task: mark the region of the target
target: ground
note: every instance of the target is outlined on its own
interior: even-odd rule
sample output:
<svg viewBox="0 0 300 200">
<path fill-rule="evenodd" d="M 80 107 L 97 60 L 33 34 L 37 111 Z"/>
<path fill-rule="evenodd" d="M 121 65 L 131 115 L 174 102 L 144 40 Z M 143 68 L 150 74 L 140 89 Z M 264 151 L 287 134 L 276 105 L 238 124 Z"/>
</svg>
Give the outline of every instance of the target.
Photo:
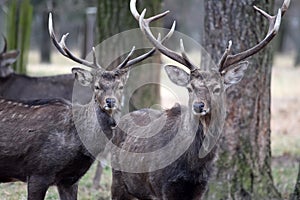
<svg viewBox="0 0 300 200">
<path fill-rule="evenodd" d="M 300 162 L 300 78 L 299 80 L 300 72 L 300 65 L 296 69 L 293 65 L 293 59 L 287 55 L 276 56 L 274 64 L 272 76 L 272 88 L 271 90 L 272 94 L 271 113 L 272 111 L 271 128 L 272 133 L 271 138 L 272 154 L 273 158 L 272 165 L 273 174 L 276 185 L 280 192 L 283 193 L 285 199 L 287 199 L 294 187 L 296 180 L 298 169 L 298 162 Z"/>
<path fill-rule="evenodd" d="M 272 118 L 271 122 L 272 138 L 272 153 L 273 157 L 272 166 L 272 172 L 276 186 L 286 200 L 292 191 L 295 184 L 298 167 L 297 161 L 300 161 L 300 85 L 300 67 L 297 68 L 293 67 L 293 57 L 289 55 L 278 55 L 275 59 L 272 76 Z M 79 189 L 79 200 L 103 200 L 110 199 L 110 192 L 111 175 L 109 167 L 105 168 L 104 176 L 101 182 L 101 190 L 96 190 L 92 188 L 92 180 L 95 170 L 95 166 L 92 166 L 91 170 L 81 179 Z M 42 65 L 38 64 L 37 53 L 31 53 L 31 61 L 29 70 L 29 74 L 34 75 L 45 75 L 45 70 L 48 74 L 69 73 L 72 65 L 75 63 L 69 62 L 65 63 L 65 59 L 59 55 L 53 55 L 54 64 L 50 65 Z M 13 200 L 26 199 L 26 185 L 23 183 L 0 184 L 0 195 L 2 200 Z M 46 200 L 58 199 L 56 188 L 51 188 L 47 193 Z M 167 99 L 168 95 L 164 92 L 162 96 L 166 107 L 173 104 L 172 99 Z M 166 79 L 165 75 L 162 75 L 162 80 Z M 179 91 L 185 95 L 184 90 Z M 64 66 L 69 65 L 69 67 Z"/>
</svg>

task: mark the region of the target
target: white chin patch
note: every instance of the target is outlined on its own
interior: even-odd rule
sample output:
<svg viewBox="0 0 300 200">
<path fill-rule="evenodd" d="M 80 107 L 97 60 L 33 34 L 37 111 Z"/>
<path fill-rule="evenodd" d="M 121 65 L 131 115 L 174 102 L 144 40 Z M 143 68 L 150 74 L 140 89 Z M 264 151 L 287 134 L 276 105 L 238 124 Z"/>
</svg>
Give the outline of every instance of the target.
<svg viewBox="0 0 300 200">
<path fill-rule="evenodd" d="M 208 114 L 210 110 L 208 109 L 206 110 L 205 110 L 200 113 L 196 112 L 193 110 L 193 114 L 197 116 L 204 116 Z"/>
<path fill-rule="evenodd" d="M 116 107 L 110 108 L 108 106 L 104 106 L 104 110 L 112 112 L 111 111 L 117 110 L 116 109 Z"/>
</svg>

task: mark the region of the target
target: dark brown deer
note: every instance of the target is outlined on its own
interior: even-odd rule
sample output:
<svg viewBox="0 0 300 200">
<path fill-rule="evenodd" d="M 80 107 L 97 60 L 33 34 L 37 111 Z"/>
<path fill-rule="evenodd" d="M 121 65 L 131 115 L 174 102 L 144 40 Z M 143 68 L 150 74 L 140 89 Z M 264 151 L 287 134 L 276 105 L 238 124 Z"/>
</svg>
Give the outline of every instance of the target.
<svg viewBox="0 0 300 200">
<path fill-rule="evenodd" d="M 58 98 L 62 98 L 71 101 L 72 99 L 72 92 L 74 87 L 74 83 L 75 79 L 73 74 L 58 75 L 54 76 L 34 77 L 29 76 L 15 73 L 11 66 L 12 63 L 15 62 L 19 53 L 18 51 L 11 51 L 7 52 L 7 43 L 5 38 L 4 40 L 5 42 L 3 50 L 0 54 L 0 96 L 8 99 L 15 100 L 26 100 L 41 99 Z M 78 102 L 83 104 L 88 103 L 92 95 L 92 91 L 88 88 L 79 86 L 75 88 L 80 94 L 80 98 L 76 99 Z"/>
<path fill-rule="evenodd" d="M 86 172 L 90 167 L 98 153 L 104 150 L 105 144 L 112 137 L 112 127 L 115 127 L 114 115 L 118 110 L 120 106 L 119 100 L 122 95 L 124 86 L 131 66 L 145 59 L 150 56 L 155 52 L 154 48 L 150 51 L 131 60 L 134 51 L 134 47 L 121 64 L 111 71 L 107 71 L 98 64 L 94 50 L 92 62 L 78 58 L 68 49 L 65 43 L 67 35 L 63 36 L 60 42 L 57 41 L 53 28 L 51 13 L 49 16 L 49 30 L 52 41 L 60 53 L 66 57 L 74 61 L 91 69 L 91 71 L 80 68 L 73 68 L 72 72 L 77 80 L 84 86 L 90 87 L 93 92 L 92 100 L 86 105 L 73 104 L 61 99 L 26 101 L 13 101 L 0 98 L 0 182 L 24 181 L 28 183 L 28 200 L 39 200 L 44 199 L 46 192 L 51 185 L 56 185 L 61 199 L 64 200 L 77 199 L 77 193 L 78 181 Z"/>
<path fill-rule="evenodd" d="M 218 136 L 221 132 L 225 116 L 224 100 L 226 88 L 239 82 L 248 66 L 248 62 L 242 61 L 263 49 L 277 33 L 281 22 L 281 18 L 288 8 L 289 0 L 285 0 L 283 5 L 276 16 L 271 16 L 256 7 L 254 8 L 270 20 L 268 35 L 262 41 L 250 49 L 235 55 L 230 54 L 231 41 L 217 67 L 208 69 L 204 71 L 191 62 L 184 50 L 183 44 L 181 40 L 181 55 L 162 45 L 159 41 L 154 38 L 149 26 L 152 20 L 164 16 L 167 12 L 144 20 L 146 9 L 140 15 L 136 8 L 136 0 L 131 0 L 131 12 L 139 22 L 142 31 L 150 41 L 161 53 L 183 65 L 188 69 L 189 73 L 176 66 L 166 66 L 165 70 L 173 83 L 187 88 L 189 93 L 189 102 L 188 107 L 177 105 L 170 109 L 162 112 L 146 109 L 127 114 L 121 120 L 116 131 L 116 137 L 111 141 L 123 150 L 115 152 L 112 160 L 113 168 L 112 199 L 163 199 L 182 200 L 201 199 L 206 190 L 217 148 L 216 144 Z M 168 154 L 157 150 L 169 148 Z M 127 135 L 124 140 L 122 135 Z M 177 137 L 177 142 L 173 142 Z"/>
</svg>

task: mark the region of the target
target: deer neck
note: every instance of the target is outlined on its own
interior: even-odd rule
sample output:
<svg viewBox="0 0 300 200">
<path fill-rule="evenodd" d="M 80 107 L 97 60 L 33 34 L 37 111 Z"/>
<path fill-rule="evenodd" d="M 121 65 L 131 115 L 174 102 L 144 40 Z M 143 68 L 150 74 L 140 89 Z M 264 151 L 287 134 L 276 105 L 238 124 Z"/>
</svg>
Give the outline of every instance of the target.
<svg viewBox="0 0 300 200">
<path fill-rule="evenodd" d="M 73 105 L 73 118 L 76 129 L 79 137 L 85 149 L 85 154 L 90 155 L 88 156 L 96 157 L 100 152 L 104 151 L 107 142 L 112 138 L 113 134 L 113 127 L 115 127 L 115 122 L 113 118 L 108 113 L 101 109 L 97 103 L 93 100 L 88 104 L 83 106 L 81 105 Z"/>
</svg>

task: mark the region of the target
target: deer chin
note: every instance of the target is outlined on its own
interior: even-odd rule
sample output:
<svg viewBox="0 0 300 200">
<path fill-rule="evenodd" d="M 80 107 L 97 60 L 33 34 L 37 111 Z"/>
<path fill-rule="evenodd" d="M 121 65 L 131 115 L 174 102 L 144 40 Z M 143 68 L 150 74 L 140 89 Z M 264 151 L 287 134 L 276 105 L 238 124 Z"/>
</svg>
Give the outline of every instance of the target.
<svg viewBox="0 0 300 200">
<path fill-rule="evenodd" d="M 193 114 L 197 116 L 203 117 L 210 113 L 210 109 L 209 108 L 206 110 L 201 111 L 203 112 L 197 112 L 194 110 L 193 109 Z"/>
<path fill-rule="evenodd" d="M 111 108 L 106 105 L 104 106 L 103 106 L 102 110 L 103 110 L 110 115 L 112 115 L 117 109 L 117 107 L 115 107 Z"/>
</svg>

